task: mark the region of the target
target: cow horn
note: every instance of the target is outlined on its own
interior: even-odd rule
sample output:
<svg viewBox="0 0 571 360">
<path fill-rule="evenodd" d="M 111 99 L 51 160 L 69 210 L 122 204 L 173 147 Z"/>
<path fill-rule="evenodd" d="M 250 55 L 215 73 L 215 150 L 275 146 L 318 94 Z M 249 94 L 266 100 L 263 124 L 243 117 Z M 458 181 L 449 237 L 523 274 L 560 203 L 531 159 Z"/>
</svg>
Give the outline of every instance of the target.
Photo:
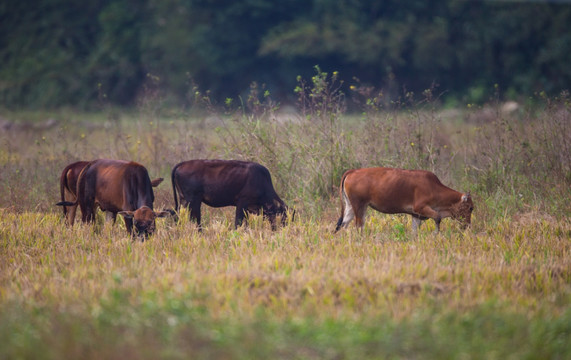
<svg viewBox="0 0 571 360">
<path fill-rule="evenodd" d="M 172 213 L 168 210 L 162 210 L 164 211 L 156 212 L 155 211 L 155 216 L 157 217 L 161 217 L 172 216 Z"/>
<path fill-rule="evenodd" d="M 151 181 L 151 183 L 152 187 L 156 187 L 165 179 L 161 178 L 158 178 Z"/>
</svg>

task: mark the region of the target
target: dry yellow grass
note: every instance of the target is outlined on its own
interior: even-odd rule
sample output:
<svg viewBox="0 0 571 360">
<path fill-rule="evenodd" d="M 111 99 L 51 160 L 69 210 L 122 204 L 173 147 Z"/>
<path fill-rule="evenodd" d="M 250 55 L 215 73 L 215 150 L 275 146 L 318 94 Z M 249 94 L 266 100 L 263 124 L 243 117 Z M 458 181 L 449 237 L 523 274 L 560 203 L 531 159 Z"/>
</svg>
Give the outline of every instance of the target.
<svg viewBox="0 0 571 360">
<path fill-rule="evenodd" d="M 68 119 L 55 129 L 2 133 L 0 155 L 0 334 L 6 345 L 0 344 L 0 357 L 36 357 L 49 349 L 53 359 L 88 354 L 87 358 L 154 357 L 203 347 L 220 358 L 249 358 L 249 350 L 266 345 L 258 358 L 277 357 L 273 349 L 292 335 L 296 338 L 277 353 L 280 358 L 344 358 L 343 351 L 392 357 L 416 357 L 428 350 L 432 357 L 460 357 L 471 353 L 507 355 L 516 347 L 531 357 L 569 353 L 568 336 L 571 296 L 571 228 L 565 167 L 550 167 L 546 158 L 552 151 L 533 141 L 516 151 L 506 150 L 505 138 L 494 138 L 494 125 L 446 122 L 433 118 L 392 118 L 388 115 L 366 120 L 346 119 L 330 132 L 319 123 L 275 123 L 252 119 L 194 121 L 187 119 L 131 119 L 84 123 Z M 130 159 L 146 164 L 152 178 L 161 176 L 167 180 L 156 189 L 156 209 L 173 207 L 170 170 L 175 163 L 192 158 L 237 158 L 258 161 L 270 168 L 279 195 L 298 212 L 294 222 L 273 232 L 260 216 L 251 218 L 250 225 L 233 231 L 233 209 L 203 209 L 204 232 L 199 234 L 184 210 L 177 225 L 170 219 L 159 219 L 156 234 L 145 243 L 134 242 L 127 235 L 121 220 L 114 226 L 100 218 L 95 226 L 78 222 L 72 229 L 65 226 L 60 209 L 53 206 L 59 199 L 59 173 L 71 161 L 100 157 Z M 412 238 L 409 217 L 378 214 L 371 209 L 362 233 L 352 226 L 333 235 L 339 209 L 334 180 L 350 164 L 423 167 L 435 171 L 446 185 L 473 191 L 476 206 L 470 230 L 462 232 L 450 218 L 443 221 L 441 234 L 435 235 L 433 222 L 423 224 L 418 238 Z M 247 356 L 230 356 L 218 347 L 225 344 L 227 349 L 241 349 Z M 430 129 L 432 136 L 418 139 L 416 128 Z M 488 347 L 490 336 L 503 336 L 497 347 Z M 559 141 L 567 141 L 568 132 L 553 132 Z M 120 351 L 123 337 L 128 338 L 127 355 Z M 312 334 L 312 346 L 296 347 Z M 514 328 L 495 325 L 514 321 Z M 389 345 L 369 348 L 374 341 Z M 526 129 L 512 138 L 527 136 Z M 486 127 L 485 145 L 480 129 Z M 439 333 L 452 338 L 440 341 Z M 192 334 L 189 345 L 182 341 Z M 166 343 L 155 344 L 157 336 Z"/>
<path fill-rule="evenodd" d="M 400 228 L 403 218 L 372 214 L 363 233 L 353 228 L 332 235 L 332 221 L 299 220 L 273 233 L 260 217 L 252 218 L 250 227 L 232 231 L 231 216 L 214 215 L 201 235 L 185 217 L 178 225 L 167 219 L 159 221 L 157 234 L 145 243 L 133 242 L 125 233 L 122 224 L 99 223 L 95 231 L 91 225 L 78 224 L 72 229 L 66 228 L 59 214 L 26 213 L 18 214 L 2 211 L 0 229 L 3 261 L 0 267 L 0 302 L 21 301 L 36 304 L 57 304 L 71 311 L 97 312 L 98 301 L 118 289 L 128 294 L 127 300 L 134 308 L 151 295 L 159 304 L 164 297 L 192 295 L 187 301 L 204 308 L 214 317 L 252 316 L 260 306 L 278 317 L 373 317 L 385 315 L 398 319 L 408 316 L 417 308 L 434 306 L 462 311 L 484 304 L 491 299 L 510 304 L 513 310 L 530 314 L 540 311 L 548 311 L 555 316 L 569 308 L 571 275 L 571 222 L 532 214 L 523 221 L 500 221 L 480 231 L 461 231 L 452 225 L 441 235 L 434 235 L 427 226 L 416 240 L 393 229 Z"/>
</svg>

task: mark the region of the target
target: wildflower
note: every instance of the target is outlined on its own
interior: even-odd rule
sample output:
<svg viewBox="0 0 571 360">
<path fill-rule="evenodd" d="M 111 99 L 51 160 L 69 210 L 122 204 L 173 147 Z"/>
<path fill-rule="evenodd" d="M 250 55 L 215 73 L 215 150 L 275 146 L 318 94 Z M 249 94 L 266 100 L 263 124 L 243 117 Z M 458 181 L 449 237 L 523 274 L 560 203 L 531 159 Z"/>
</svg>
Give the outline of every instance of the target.
<svg viewBox="0 0 571 360">
<path fill-rule="evenodd" d="M 352 85 L 350 86 L 350 90 L 355 91 L 356 90 L 356 86 Z"/>
<path fill-rule="evenodd" d="M 415 145 L 415 144 L 416 143 L 412 142 L 410 143 L 413 148 Z"/>
</svg>

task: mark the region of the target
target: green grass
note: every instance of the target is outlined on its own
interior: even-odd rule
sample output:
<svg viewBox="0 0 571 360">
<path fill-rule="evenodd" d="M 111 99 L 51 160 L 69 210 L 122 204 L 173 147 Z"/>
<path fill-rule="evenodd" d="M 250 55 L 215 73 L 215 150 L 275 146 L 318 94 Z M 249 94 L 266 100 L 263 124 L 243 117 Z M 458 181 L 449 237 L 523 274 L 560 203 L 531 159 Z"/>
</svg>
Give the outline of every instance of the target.
<svg viewBox="0 0 571 360">
<path fill-rule="evenodd" d="M 569 311 L 556 318 L 547 315 L 528 317 L 510 311 L 492 301 L 462 314 L 440 309 L 417 310 L 404 320 L 396 321 L 388 316 L 354 320 L 325 319 L 319 320 L 305 318 L 278 320 L 261 311 L 253 318 L 244 319 L 238 318 L 215 320 L 204 314 L 204 310 L 190 305 L 191 301 L 178 296 L 167 300 L 160 306 L 148 298 L 136 309 L 124 303 L 118 294 L 111 303 L 103 302 L 101 310 L 93 314 L 76 314 L 56 308 L 45 308 L 30 310 L 15 306 L 9 307 L 10 315 L 2 313 L 0 331 L 3 346 L 0 354 L 5 358 L 59 358 L 63 356 L 87 358 L 158 358 L 291 359 L 420 358 L 493 358 L 504 359 L 543 358 L 564 359 L 570 357 L 571 315 Z"/>
</svg>

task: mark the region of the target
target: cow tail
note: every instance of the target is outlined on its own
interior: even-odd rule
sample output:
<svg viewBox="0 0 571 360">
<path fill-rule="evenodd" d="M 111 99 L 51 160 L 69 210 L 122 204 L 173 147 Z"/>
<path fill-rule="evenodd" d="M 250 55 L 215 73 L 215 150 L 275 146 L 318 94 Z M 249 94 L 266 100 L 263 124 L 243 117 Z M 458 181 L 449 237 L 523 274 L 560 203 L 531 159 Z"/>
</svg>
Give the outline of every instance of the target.
<svg viewBox="0 0 571 360">
<path fill-rule="evenodd" d="M 337 222 L 335 232 L 337 232 L 341 227 L 343 223 L 345 211 L 345 202 L 344 198 L 348 197 L 347 196 L 345 192 L 344 186 L 346 178 L 349 172 L 345 172 L 344 176 L 343 174 L 342 180 L 340 185 L 340 189 L 341 209 L 341 214 Z"/>
<path fill-rule="evenodd" d="M 69 166 L 67 166 L 62 173 L 60 179 L 60 185 L 61 203 L 62 203 L 66 202 L 65 195 L 65 188 L 69 188 L 67 182 L 67 174 L 69 171 Z M 68 207 L 64 206 L 62 208 L 64 216 L 65 218 L 67 215 L 67 208 Z"/>
<path fill-rule="evenodd" d="M 76 192 L 76 199 L 73 203 L 68 201 L 63 201 L 56 204 L 56 205 L 61 206 L 75 206 L 79 204 L 79 200 L 82 194 L 84 193 L 85 185 L 84 175 L 92 164 L 94 162 L 89 162 L 82 170 L 78 176 Z M 66 175 L 69 170 L 66 170 L 68 171 L 63 171 Z M 63 198 L 63 185 L 62 188 L 62 200 Z M 65 179 L 65 183 L 67 187 L 67 179 Z M 63 181 L 59 183 L 63 184 Z"/>
<path fill-rule="evenodd" d="M 171 181 L 173 189 L 174 200 L 175 206 L 175 210 L 178 214 L 179 210 L 179 203 L 177 194 L 176 185 L 175 174 L 177 169 L 180 164 L 178 164 L 174 166 L 171 173 Z"/>
</svg>

